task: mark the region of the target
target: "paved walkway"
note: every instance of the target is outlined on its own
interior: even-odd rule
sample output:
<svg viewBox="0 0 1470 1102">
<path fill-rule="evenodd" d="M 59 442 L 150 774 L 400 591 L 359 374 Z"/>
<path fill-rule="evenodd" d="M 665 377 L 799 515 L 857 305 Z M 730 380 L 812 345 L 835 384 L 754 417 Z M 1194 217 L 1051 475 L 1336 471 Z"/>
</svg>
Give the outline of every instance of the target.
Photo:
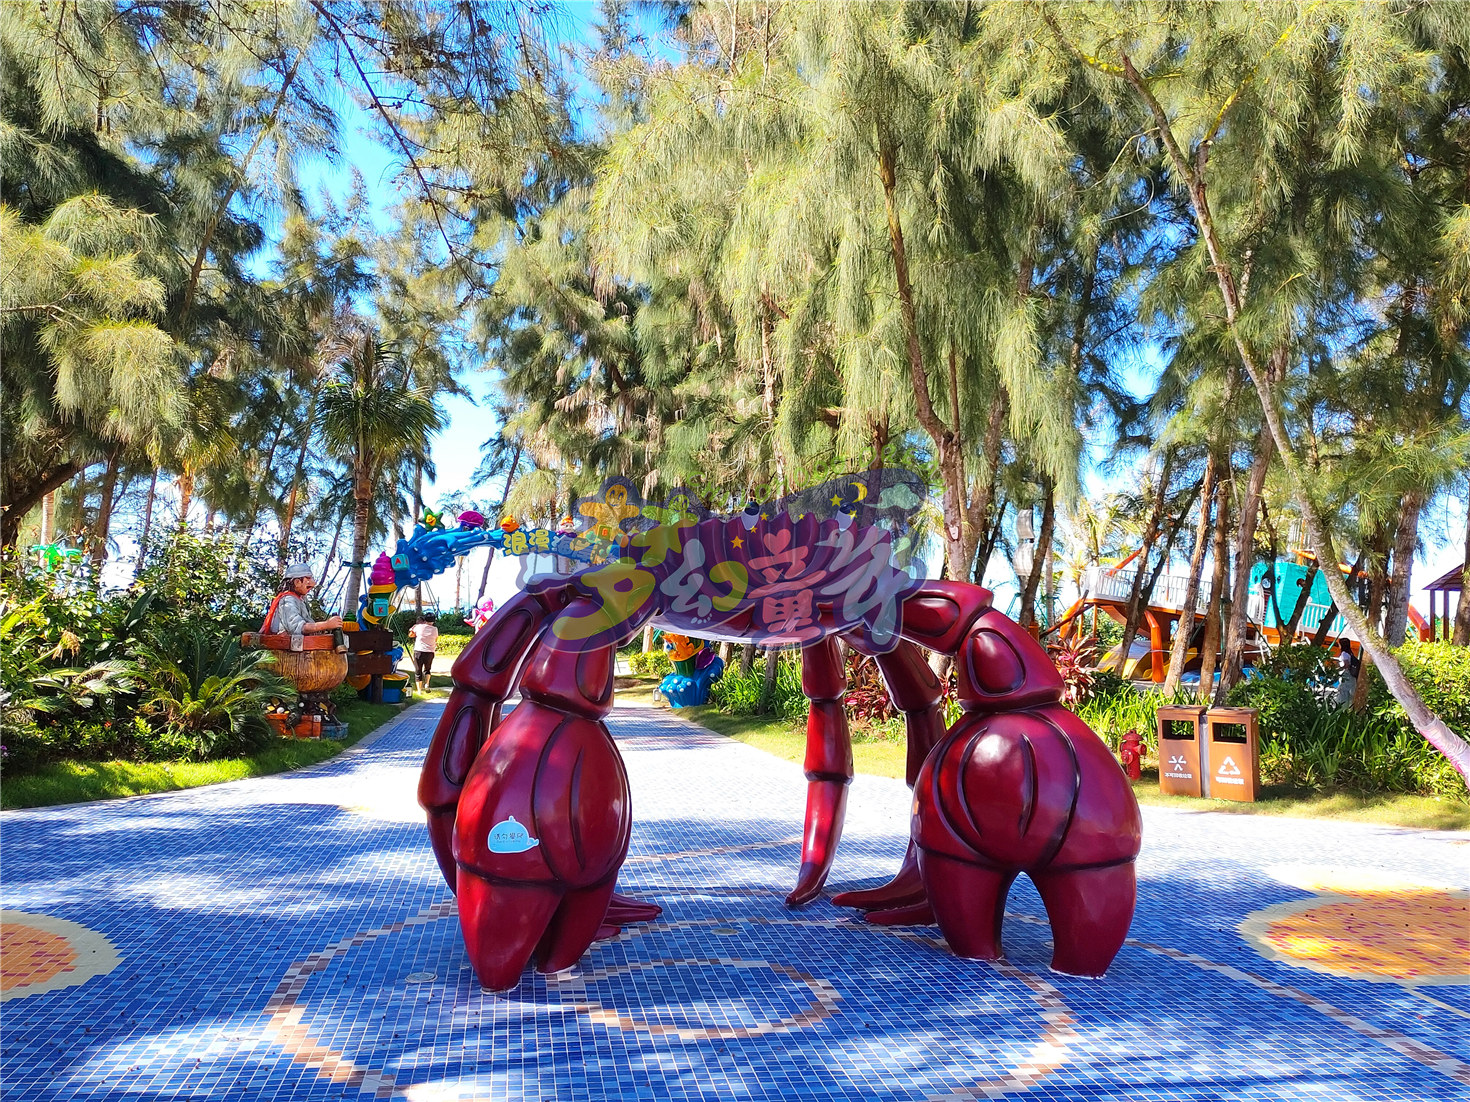
<svg viewBox="0 0 1470 1102">
<path fill-rule="evenodd" d="M 665 905 L 664 919 L 597 946 L 571 973 L 528 977 L 508 995 L 484 994 L 475 983 L 413 799 L 416 770 L 442 704 L 423 704 L 341 758 L 300 773 L 178 793 L 0 816 L 3 839 L 3 1082 L 6 1101 L 78 1099 L 700 1099 L 1224 1099 L 1470 1099 L 1470 953 L 1467 944 L 1470 837 L 1332 823 L 1146 809 L 1139 906 L 1132 939 L 1102 982 L 1052 975 L 1040 902 L 1024 879 L 1013 893 L 1005 935 L 1009 962 L 994 966 L 949 957 L 931 929 L 884 931 L 862 925 L 824 901 L 796 913 L 781 906 L 796 869 L 804 787 L 799 768 L 655 711 L 619 710 L 611 721 L 632 777 L 636 823 L 621 888 Z M 832 885 L 876 884 L 896 866 L 907 830 L 908 793 L 898 781 L 859 777 Z"/>
</svg>

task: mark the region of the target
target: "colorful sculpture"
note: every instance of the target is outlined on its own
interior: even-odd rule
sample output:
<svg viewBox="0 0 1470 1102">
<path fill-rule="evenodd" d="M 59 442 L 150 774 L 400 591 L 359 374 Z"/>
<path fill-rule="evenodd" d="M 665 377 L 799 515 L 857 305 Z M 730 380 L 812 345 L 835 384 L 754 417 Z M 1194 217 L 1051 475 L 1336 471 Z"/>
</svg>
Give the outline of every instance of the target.
<svg viewBox="0 0 1470 1102">
<path fill-rule="evenodd" d="M 658 633 L 664 649 L 669 652 L 673 670 L 660 681 L 659 691 L 672 707 L 700 706 L 708 702 L 711 687 L 724 672 L 724 661 L 702 641 L 674 633 Z"/>
<path fill-rule="evenodd" d="M 633 533 L 621 559 L 566 577 L 540 579 L 499 609 L 453 666 L 455 687 L 429 748 L 418 789 L 434 853 L 457 900 L 468 955 L 483 986 L 500 991 L 515 986 L 530 959 L 546 973 L 571 966 L 607 927 L 658 911 L 614 894 L 616 876 L 627 852 L 631 815 L 626 773 L 603 719 L 611 707 L 615 647 L 648 624 L 709 639 L 801 646 L 803 688 L 811 702 L 806 762 L 808 792 L 800 871 L 786 904 L 797 907 L 816 898 L 825 883 L 842 830 L 852 759 L 837 638 L 875 659 L 909 733 L 907 781 L 916 789 L 910 848 L 895 879 L 885 887 L 835 896 L 879 923 L 936 922 L 959 955 L 996 959 L 1007 888 L 1022 870 L 1036 882 L 1053 926 L 1055 969 L 1101 976 L 1125 939 L 1133 911 L 1140 822 L 1132 790 L 1103 742 L 1058 702 L 1063 682 L 1037 641 L 992 607 L 990 592 L 967 583 L 920 580 L 893 560 L 894 532 L 875 523 L 877 502 L 922 493 L 918 479 L 903 472 L 866 472 L 861 501 L 822 486 L 794 521 L 789 498 L 740 515 Z M 940 685 L 920 648 L 953 656 L 963 716 L 946 732 Z M 519 689 L 524 701 L 502 720 L 501 705 Z M 534 823 L 534 837 L 514 830 Z"/>
<path fill-rule="evenodd" d="M 493 599 L 486 596 L 475 609 L 470 617 L 466 618 L 464 622 L 473 629 L 476 633 L 490 620 L 495 607 Z"/>
</svg>

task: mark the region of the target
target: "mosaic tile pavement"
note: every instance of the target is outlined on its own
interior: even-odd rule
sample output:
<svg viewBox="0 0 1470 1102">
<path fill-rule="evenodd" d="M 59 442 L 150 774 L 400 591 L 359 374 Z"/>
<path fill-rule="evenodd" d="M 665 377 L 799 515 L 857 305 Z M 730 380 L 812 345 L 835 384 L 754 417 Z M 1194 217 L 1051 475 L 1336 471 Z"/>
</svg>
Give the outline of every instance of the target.
<svg viewBox="0 0 1470 1102">
<path fill-rule="evenodd" d="M 633 783 L 635 831 L 619 889 L 664 904 L 663 918 L 598 945 L 569 973 L 532 975 L 504 996 L 482 992 L 474 981 L 413 800 L 416 772 L 441 705 L 422 705 L 343 757 L 299 773 L 143 798 L 1 815 L 0 1090 L 6 1100 L 119 1099 L 528 1099 L 836 1099 L 1385 1100 L 1470 1099 L 1470 837 L 1349 824 L 1145 809 L 1139 908 L 1129 942 L 1104 981 L 1052 975 L 1042 905 L 1023 878 L 1008 903 L 1005 962 L 991 965 L 949 957 L 933 928 L 869 928 L 824 901 L 794 912 L 781 905 L 796 870 L 804 790 L 799 768 L 656 711 L 617 710 L 611 720 Z M 901 782 L 861 777 L 852 786 L 848 824 L 830 888 L 876 884 L 895 868 L 907 835 L 909 795 Z"/>
</svg>

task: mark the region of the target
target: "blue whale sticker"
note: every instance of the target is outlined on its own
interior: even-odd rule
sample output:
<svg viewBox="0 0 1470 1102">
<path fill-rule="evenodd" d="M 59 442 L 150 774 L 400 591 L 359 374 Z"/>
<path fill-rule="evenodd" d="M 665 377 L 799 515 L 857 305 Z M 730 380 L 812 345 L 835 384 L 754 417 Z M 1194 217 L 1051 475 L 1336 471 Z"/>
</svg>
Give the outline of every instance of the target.
<svg viewBox="0 0 1470 1102">
<path fill-rule="evenodd" d="M 530 837 L 527 829 L 512 816 L 493 826 L 489 832 L 488 845 L 490 852 L 511 854 L 524 852 L 536 847 L 539 843 L 538 839 Z"/>
</svg>

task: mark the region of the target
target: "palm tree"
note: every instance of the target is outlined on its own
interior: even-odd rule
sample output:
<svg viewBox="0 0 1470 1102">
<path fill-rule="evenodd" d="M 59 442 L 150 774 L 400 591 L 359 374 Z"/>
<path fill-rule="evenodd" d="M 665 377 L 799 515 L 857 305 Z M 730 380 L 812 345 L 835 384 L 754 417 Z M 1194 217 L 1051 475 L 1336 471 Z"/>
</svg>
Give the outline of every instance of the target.
<svg viewBox="0 0 1470 1102">
<path fill-rule="evenodd" d="M 338 367 L 342 375 L 325 386 L 320 400 L 321 430 L 328 452 L 344 464 L 350 474 L 353 498 L 353 564 L 343 602 L 343 617 L 353 616 L 360 591 L 360 567 L 366 554 L 374 486 L 385 472 L 407 461 L 427 462 L 430 437 L 443 426 L 443 416 L 429 393 L 410 384 L 409 373 L 393 347 L 382 343 L 373 329 L 364 323 L 347 341 Z"/>
</svg>

